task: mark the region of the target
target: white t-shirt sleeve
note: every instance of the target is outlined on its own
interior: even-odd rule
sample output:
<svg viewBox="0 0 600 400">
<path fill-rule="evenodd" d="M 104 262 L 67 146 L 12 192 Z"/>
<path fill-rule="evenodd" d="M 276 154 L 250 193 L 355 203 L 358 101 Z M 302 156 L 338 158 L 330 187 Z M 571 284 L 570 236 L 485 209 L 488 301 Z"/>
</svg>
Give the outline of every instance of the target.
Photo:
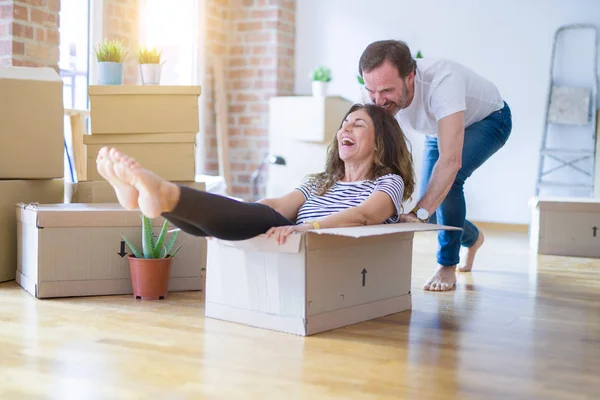
<svg viewBox="0 0 600 400">
<path fill-rule="evenodd" d="M 389 195 L 395 206 L 396 210 L 396 214 L 389 218 L 386 222 L 391 223 L 397 223 L 399 220 L 402 213 L 402 200 L 404 196 L 404 184 L 403 180 L 399 175 L 393 174 L 388 174 L 377 179 L 375 189 L 374 187 L 374 192 L 381 191 Z"/>
<path fill-rule="evenodd" d="M 466 92 L 464 80 L 460 74 L 448 71 L 444 74 L 440 74 L 439 80 L 436 77 L 437 85 L 434 81 L 430 94 L 430 109 L 437 121 L 449 115 L 466 110 Z"/>
</svg>

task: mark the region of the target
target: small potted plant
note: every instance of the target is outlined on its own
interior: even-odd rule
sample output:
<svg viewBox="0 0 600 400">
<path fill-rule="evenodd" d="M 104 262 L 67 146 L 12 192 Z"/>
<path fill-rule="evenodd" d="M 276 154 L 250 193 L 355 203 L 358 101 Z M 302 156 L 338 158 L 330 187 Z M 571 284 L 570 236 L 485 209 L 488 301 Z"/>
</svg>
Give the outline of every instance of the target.
<svg viewBox="0 0 600 400">
<path fill-rule="evenodd" d="M 101 42 L 95 52 L 99 67 L 98 82 L 99 85 L 123 85 L 123 64 L 126 53 L 123 41 L 116 39 L 106 39 Z"/>
<path fill-rule="evenodd" d="M 149 49 L 145 47 L 139 47 L 138 57 L 139 69 L 142 85 L 159 85 L 160 83 L 162 66 L 165 62 L 161 63 L 162 51 L 159 51 L 155 48 Z"/>
<path fill-rule="evenodd" d="M 325 97 L 327 94 L 327 87 L 330 81 L 332 80 L 331 71 L 328 67 L 320 66 L 313 70 L 309 77 L 312 79 L 312 90 L 313 96 Z"/>
<path fill-rule="evenodd" d="M 166 244 L 165 243 L 167 233 L 168 221 L 165 220 L 159 235 L 155 242 L 151 220 L 142 214 L 142 253 L 122 234 L 120 234 L 132 252 L 128 257 L 132 282 L 133 292 L 134 298 L 145 300 L 155 300 L 164 299 L 167 297 L 171 266 L 173 259 L 181 247 L 185 243 L 185 239 L 174 251 L 171 252 L 177 238 L 179 229 L 175 230 Z"/>
</svg>

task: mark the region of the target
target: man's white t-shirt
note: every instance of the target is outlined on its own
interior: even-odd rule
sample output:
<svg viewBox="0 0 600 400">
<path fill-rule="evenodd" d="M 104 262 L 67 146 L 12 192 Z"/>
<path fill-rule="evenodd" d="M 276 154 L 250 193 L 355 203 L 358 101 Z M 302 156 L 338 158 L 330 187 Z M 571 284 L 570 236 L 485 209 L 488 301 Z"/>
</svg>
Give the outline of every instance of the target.
<svg viewBox="0 0 600 400">
<path fill-rule="evenodd" d="M 470 69 L 455 62 L 443 59 L 433 58 L 417 59 L 417 68 L 414 83 L 415 93 L 411 104 L 397 113 L 397 119 L 403 129 L 410 128 L 420 133 L 436 136 L 438 128 L 437 122 L 447 116 L 460 111 L 465 111 L 465 128 L 485 118 L 492 113 L 504 107 L 504 102 L 496 86 Z"/>
</svg>

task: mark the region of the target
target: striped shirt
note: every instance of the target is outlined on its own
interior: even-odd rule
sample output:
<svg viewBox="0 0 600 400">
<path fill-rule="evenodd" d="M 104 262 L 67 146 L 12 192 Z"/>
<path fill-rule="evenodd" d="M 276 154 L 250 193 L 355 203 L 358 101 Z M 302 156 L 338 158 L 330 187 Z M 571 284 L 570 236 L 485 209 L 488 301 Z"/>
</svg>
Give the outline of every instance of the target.
<svg viewBox="0 0 600 400">
<path fill-rule="evenodd" d="M 352 182 L 336 182 L 324 195 L 320 196 L 314 193 L 314 187 L 310 181 L 296 188 L 303 194 L 306 200 L 299 210 L 296 223 L 301 224 L 316 219 L 324 217 L 349 208 L 358 206 L 376 191 L 381 191 L 387 193 L 390 197 L 395 205 L 396 213 L 383 223 L 397 223 L 402 212 L 402 202 L 404 191 L 404 184 L 403 180 L 399 175 L 393 174 L 388 174 L 373 180 L 367 180 Z"/>
</svg>

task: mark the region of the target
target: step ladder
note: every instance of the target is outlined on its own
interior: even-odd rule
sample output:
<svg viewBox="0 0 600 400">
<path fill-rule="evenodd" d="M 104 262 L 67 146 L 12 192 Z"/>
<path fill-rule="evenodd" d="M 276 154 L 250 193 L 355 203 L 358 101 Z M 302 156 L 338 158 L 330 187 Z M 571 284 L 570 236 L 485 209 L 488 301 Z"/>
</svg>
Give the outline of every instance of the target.
<svg viewBox="0 0 600 400">
<path fill-rule="evenodd" d="M 598 66 L 598 35 L 596 27 L 590 24 L 571 24 L 559 27 L 556 32 L 554 38 L 550 68 L 550 86 L 547 99 L 544 131 L 542 137 L 536 189 L 536 196 L 539 196 L 542 188 L 568 188 L 583 189 L 592 197 L 594 193 L 594 178 L 596 150 L 596 132 L 598 80 L 597 76 Z M 590 86 L 582 87 L 557 83 L 555 67 L 557 43 L 561 35 L 568 31 L 584 31 L 591 30 L 594 36 L 593 61 L 593 68 Z M 569 126 L 582 128 L 590 135 L 592 145 L 579 148 L 572 148 L 560 146 L 549 147 L 549 131 L 552 126 L 565 128 Z M 548 179 L 550 175 L 565 168 L 576 171 L 576 175 L 582 178 L 583 182 L 572 179 Z M 559 163 L 556 167 L 545 168 L 545 164 L 549 159 Z"/>
</svg>

